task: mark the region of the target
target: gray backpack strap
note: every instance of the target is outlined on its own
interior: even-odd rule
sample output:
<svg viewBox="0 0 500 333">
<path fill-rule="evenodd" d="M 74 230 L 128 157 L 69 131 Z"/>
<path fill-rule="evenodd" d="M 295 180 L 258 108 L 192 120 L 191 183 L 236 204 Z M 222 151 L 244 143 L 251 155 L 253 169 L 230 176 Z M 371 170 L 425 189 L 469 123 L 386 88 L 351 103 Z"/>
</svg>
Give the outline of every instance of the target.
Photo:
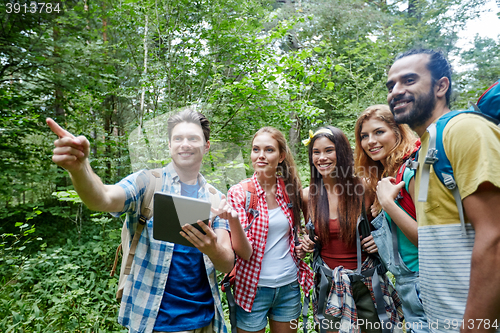
<svg viewBox="0 0 500 333">
<path fill-rule="evenodd" d="M 316 316 L 320 324 L 320 333 L 326 333 L 326 329 L 322 323 L 323 323 L 326 318 L 325 317 L 326 304 L 328 295 L 331 288 L 331 284 L 330 281 L 333 281 L 333 272 L 326 264 L 322 263 L 319 267 L 319 271 L 315 274 L 320 274 L 319 285 L 316 287 L 319 289 L 318 296 L 318 312 Z"/>
<path fill-rule="evenodd" d="M 361 242 L 359 230 L 359 225 L 362 218 L 361 216 L 360 216 L 357 221 L 356 232 L 356 237 L 357 257 L 357 268 L 355 272 L 357 274 L 361 274 L 362 262 L 361 244 L 359 243 Z"/>
<path fill-rule="evenodd" d="M 401 265 L 400 256 L 398 249 L 399 244 L 398 246 L 397 230 L 397 226 L 391 217 L 391 232 L 393 247 L 393 253 L 395 264 L 396 265 L 398 266 Z M 386 214 L 383 212 L 382 212 L 382 213 Z"/>
<path fill-rule="evenodd" d="M 152 217 L 153 213 L 153 196 L 155 191 L 161 191 L 162 182 L 157 180 L 161 180 L 162 174 L 162 169 L 155 169 L 153 170 L 146 170 L 145 173 L 148 177 L 149 181 L 145 191 L 144 197 L 142 201 L 141 208 L 141 212 L 139 218 L 139 222 L 134 233 L 126 263 L 125 268 L 124 274 L 126 275 L 130 274 L 130 272 L 135 253 L 140 237 L 145 226 L 147 221 Z"/>
<path fill-rule="evenodd" d="M 462 203 L 462 201 L 459 190 L 457 185 L 456 182 L 452 176 L 444 173 L 442 173 L 442 174 L 444 181 L 445 186 L 451 191 L 454 197 L 457 207 L 459 215 L 460 222 L 461 224 L 461 230 L 462 236 L 466 236 L 467 232 L 466 231 L 464 216 L 464 211 Z"/>
<path fill-rule="evenodd" d="M 436 124 L 432 123 L 427 129 L 430 137 L 429 141 L 429 145 L 422 170 L 420 182 L 420 186 L 418 200 L 420 202 L 426 202 L 428 193 L 430 173 L 430 166 L 434 164 L 438 160 L 437 156 L 436 141 L 437 135 Z M 465 236 L 466 232 L 464 216 L 464 211 L 461 198 L 457 184 L 452 175 L 442 173 L 444 184 L 452 193 L 454 197 L 458 210 L 460 220 L 462 235 Z"/>
<path fill-rule="evenodd" d="M 437 134 L 436 129 L 436 124 L 432 123 L 427 129 L 430 137 L 429 144 L 424 163 L 422 167 L 422 170 L 420 182 L 420 186 L 418 200 L 420 202 L 427 202 L 427 197 L 429 184 L 430 172 L 430 166 L 434 164 L 438 160 L 437 156 L 436 141 Z"/>
<path fill-rule="evenodd" d="M 380 321 L 383 333 L 389 333 L 393 331 L 393 327 L 388 323 L 390 323 L 389 318 L 386 312 L 385 306 L 384 295 L 381 288 L 379 275 L 376 269 L 375 269 L 372 276 L 372 287 L 375 299 L 375 304 L 377 312 L 378 317 Z"/>
</svg>

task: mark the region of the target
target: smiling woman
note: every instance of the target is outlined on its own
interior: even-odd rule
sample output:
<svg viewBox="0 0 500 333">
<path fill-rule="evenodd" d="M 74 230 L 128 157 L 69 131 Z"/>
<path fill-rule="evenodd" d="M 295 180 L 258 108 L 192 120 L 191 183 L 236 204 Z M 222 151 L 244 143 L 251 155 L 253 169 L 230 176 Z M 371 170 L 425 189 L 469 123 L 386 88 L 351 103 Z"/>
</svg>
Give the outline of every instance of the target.
<svg viewBox="0 0 500 333">
<path fill-rule="evenodd" d="M 334 170 L 336 166 L 337 160 L 335 146 L 332 141 L 325 137 L 321 137 L 315 141 L 313 148 L 313 164 L 317 169 L 320 174 L 324 177 L 326 177 L 331 174 Z"/>
<path fill-rule="evenodd" d="M 399 293 L 406 322 L 413 331 L 419 333 L 427 333 L 427 322 L 422 305 L 416 293 L 420 287 L 418 280 L 419 271 L 417 246 L 418 238 L 415 208 L 412 200 L 413 192 L 413 170 L 404 166 L 404 162 L 419 147 L 419 142 L 407 125 L 396 124 L 394 117 L 387 105 L 375 105 L 369 107 L 359 116 L 355 126 L 356 138 L 356 169 L 359 176 L 363 177 L 372 195 L 371 210 L 374 219 L 371 224 L 377 229 L 372 231 L 373 240 L 379 250 L 379 256 L 386 267 L 396 278 L 396 289 Z M 398 242 L 393 242 L 395 236 Z"/>
<path fill-rule="evenodd" d="M 271 181 L 271 184 L 275 183 L 276 171 L 279 163 L 283 162 L 285 158 L 285 152 L 280 151 L 278 141 L 269 133 L 264 132 L 254 137 L 252 148 L 251 157 L 252 165 L 262 186 L 264 186 Z"/>
<path fill-rule="evenodd" d="M 394 132 L 389 127 L 387 123 L 375 118 L 371 118 L 363 122 L 360 135 L 361 141 L 361 145 L 366 154 L 371 157 L 375 161 L 380 161 L 384 164 L 387 156 L 392 151 L 396 144 L 397 138 Z"/>
<path fill-rule="evenodd" d="M 408 151 L 412 150 L 417 139 L 411 130 L 407 125 L 397 125 L 392 114 L 387 105 L 374 105 L 369 107 L 364 111 L 359 116 L 355 126 L 355 135 L 356 139 L 355 152 L 355 158 L 356 174 L 366 180 L 365 185 L 368 192 L 373 195 L 376 191 L 377 182 L 385 176 L 394 176 L 398 168 L 403 162 Z M 378 211 L 380 207 L 376 198 L 374 204 Z M 376 147 L 383 147 L 377 151 Z"/>
<path fill-rule="evenodd" d="M 349 279 L 357 269 L 361 271 L 369 270 L 379 264 L 375 258 L 367 253 L 375 253 L 376 249 L 370 236 L 364 238 L 361 243 L 366 243 L 365 251 L 362 255 L 357 234 L 358 218 L 362 213 L 364 190 L 361 180 L 355 176 L 353 156 L 348 139 L 341 130 L 332 126 L 326 126 L 310 134 L 310 138 L 302 142 L 309 147 L 310 185 L 303 192 L 306 220 L 309 219 L 308 227 L 317 244 L 314 255 L 315 285 L 313 296 L 313 309 L 316 321 L 322 328 L 321 332 L 339 331 L 339 327 L 359 327 L 363 332 L 380 333 L 380 322 L 370 294 L 373 293 L 372 276 L 367 276 L 362 279 Z M 396 295 L 393 299 L 391 293 L 392 288 L 384 274 L 380 281 L 387 293 L 384 295 L 385 307 L 394 328 L 400 321 L 396 313 L 398 300 Z M 305 237 L 302 242 L 307 251 L 311 251 L 309 238 Z M 370 129 L 370 135 L 378 130 Z"/>
</svg>

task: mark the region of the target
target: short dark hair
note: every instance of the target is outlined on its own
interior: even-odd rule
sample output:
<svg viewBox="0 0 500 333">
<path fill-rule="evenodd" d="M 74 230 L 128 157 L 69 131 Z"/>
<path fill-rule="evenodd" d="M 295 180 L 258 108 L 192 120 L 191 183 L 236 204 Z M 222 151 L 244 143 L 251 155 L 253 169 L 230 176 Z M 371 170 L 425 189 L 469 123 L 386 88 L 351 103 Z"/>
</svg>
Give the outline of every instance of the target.
<svg viewBox="0 0 500 333">
<path fill-rule="evenodd" d="M 168 124 L 167 129 L 168 136 L 169 142 L 171 139 L 172 131 L 175 126 L 183 122 L 192 123 L 196 124 L 200 126 L 203 132 L 205 141 L 209 141 L 210 135 L 210 123 L 206 116 L 189 108 L 187 108 L 169 117 L 167 124 Z"/>
<path fill-rule="evenodd" d="M 441 51 L 439 51 L 428 49 L 417 48 L 402 53 L 396 56 L 395 61 L 408 56 L 421 54 L 425 54 L 429 55 L 429 61 L 427 65 L 427 69 L 431 72 L 433 88 L 437 81 L 443 77 L 447 77 L 449 81 L 449 85 L 448 90 L 445 95 L 447 107 L 450 105 L 450 101 L 452 90 L 452 81 L 451 77 L 452 73 L 451 66 Z"/>
</svg>

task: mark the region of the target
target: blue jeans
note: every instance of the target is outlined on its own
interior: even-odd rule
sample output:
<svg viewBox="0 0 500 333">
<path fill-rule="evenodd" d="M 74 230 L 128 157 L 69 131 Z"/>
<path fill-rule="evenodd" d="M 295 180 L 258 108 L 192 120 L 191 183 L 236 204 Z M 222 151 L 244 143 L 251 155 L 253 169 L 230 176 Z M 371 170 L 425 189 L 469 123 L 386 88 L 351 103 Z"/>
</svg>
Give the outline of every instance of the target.
<svg viewBox="0 0 500 333">
<path fill-rule="evenodd" d="M 275 288 L 265 287 L 257 287 L 257 291 L 251 312 L 246 312 L 239 306 L 236 307 L 236 315 L 237 327 L 246 331 L 255 332 L 264 329 L 267 324 L 267 317 L 278 322 L 289 322 L 299 317 L 301 310 L 301 301 L 300 286 L 297 280 L 287 285 Z"/>
<path fill-rule="evenodd" d="M 419 294 L 420 294 L 419 279 L 418 280 L 419 273 L 411 271 L 404 263 L 400 255 L 399 259 L 400 265 L 395 265 L 392 236 L 391 230 L 383 212 L 382 211 L 371 223 L 376 229 L 371 233 L 378 248 L 379 255 L 386 268 L 395 276 L 396 282 L 395 287 L 398 293 L 402 303 L 402 307 L 406 324 L 406 332 L 413 332 L 420 333 L 429 332 L 427 320 Z"/>
</svg>

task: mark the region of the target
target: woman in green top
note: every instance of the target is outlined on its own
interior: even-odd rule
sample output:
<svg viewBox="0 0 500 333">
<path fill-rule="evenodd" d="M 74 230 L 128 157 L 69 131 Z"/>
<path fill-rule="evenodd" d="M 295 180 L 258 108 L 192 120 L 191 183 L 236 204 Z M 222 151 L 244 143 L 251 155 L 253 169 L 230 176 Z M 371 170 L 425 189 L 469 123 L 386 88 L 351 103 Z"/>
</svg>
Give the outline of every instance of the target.
<svg viewBox="0 0 500 333">
<path fill-rule="evenodd" d="M 363 240 L 362 244 L 365 251 L 370 252 L 377 251 L 387 268 L 396 277 L 396 288 L 401 299 L 406 323 L 406 331 L 421 332 L 428 332 L 428 326 L 419 295 L 418 272 L 418 238 L 415 208 L 412 198 L 414 181 L 414 170 L 403 166 L 408 158 L 418 149 L 420 142 L 407 125 L 400 125 L 395 123 L 392 113 L 387 105 L 375 105 L 369 107 L 359 116 L 355 126 L 356 143 L 355 152 L 355 165 L 357 175 L 364 179 L 368 195 L 374 200 L 370 208 L 371 214 L 375 219 L 371 222 L 376 229 L 372 232 L 372 236 Z M 396 178 L 401 181 L 397 183 Z"/>
</svg>

